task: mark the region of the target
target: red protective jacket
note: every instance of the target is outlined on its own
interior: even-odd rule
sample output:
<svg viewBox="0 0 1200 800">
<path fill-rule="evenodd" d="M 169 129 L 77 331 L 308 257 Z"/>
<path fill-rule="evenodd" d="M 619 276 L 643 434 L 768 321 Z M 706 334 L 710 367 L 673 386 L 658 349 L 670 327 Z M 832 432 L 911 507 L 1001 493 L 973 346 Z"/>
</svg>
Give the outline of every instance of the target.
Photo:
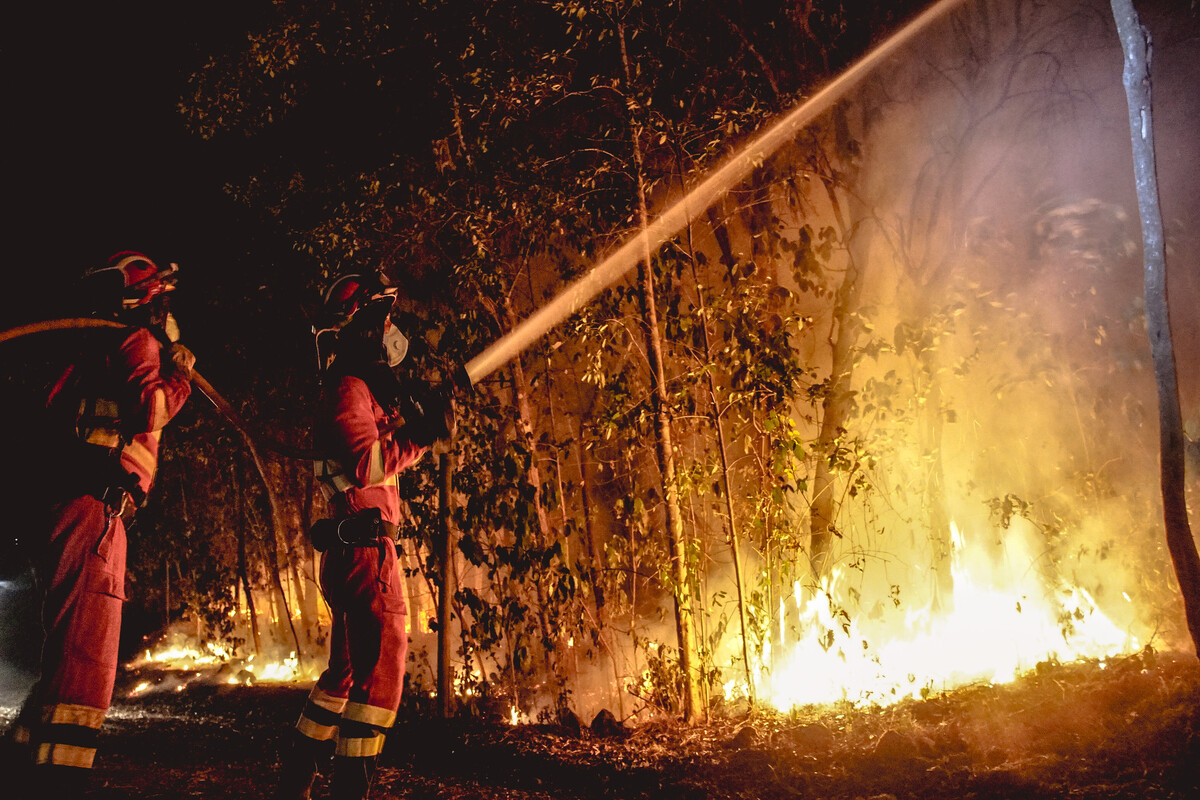
<svg viewBox="0 0 1200 800">
<path fill-rule="evenodd" d="M 311 692 L 296 726 L 301 737 L 318 742 L 336 739 L 335 756 L 353 761 L 372 760 L 381 752 L 387 731 L 394 722 L 403 691 L 407 646 L 405 594 L 394 540 L 382 536 L 375 547 L 333 547 L 322 554 L 320 586 L 330 605 L 333 618 L 328 665 Z M 344 374 L 328 387 L 315 432 L 317 445 L 328 457 L 315 463 L 318 479 L 336 517 L 379 508 L 383 520 L 395 524 L 401 520 L 397 473 L 414 463 L 425 450 L 398 433 L 378 434 L 390 419 L 362 378 Z M 360 765 L 353 769 L 367 775 Z"/>
<path fill-rule="evenodd" d="M 137 477 L 139 488 L 148 491 L 155 475 L 161 430 L 190 395 L 190 383 L 184 374 L 162 366 L 162 344 L 145 328 L 133 328 L 114 332 L 70 366 L 51 391 L 47 404 L 53 412 L 51 423 L 75 427 L 71 434 L 98 449 L 53 445 L 62 432 L 49 430 L 47 449 L 52 451 L 56 496 L 45 511 L 46 538 L 37 551 L 42 591 L 42 618 L 45 635 L 40 678 L 27 699 L 13 730 L 13 741 L 25 744 L 44 784 L 38 789 L 48 796 L 63 796 L 50 789 L 54 775 L 74 781 L 94 763 L 101 728 L 111 702 L 118 662 L 127 545 L 124 520 L 113 512 L 107 492 L 116 476 L 113 462 L 101 448 L 120 449 L 120 466 Z M 91 453 L 102 453 L 102 459 L 89 459 Z"/>
<path fill-rule="evenodd" d="M 336 517 L 353 514 L 366 509 L 378 508 L 384 521 L 396 524 L 401 520 L 396 475 L 417 461 L 426 449 L 409 441 L 399 432 L 391 432 L 381 437 L 378 431 L 391 420 L 384 409 L 376 400 L 363 379 L 344 374 L 326 400 L 326 413 L 320 414 L 316 440 L 328 457 L 315 465 L 317 476 Z"/>
<path fill-rule="evenodd" d="M 156 472 L 161 431 L 191 395 L 191 384 L 186 375 L 174 369 L 163 369 L 160 342 L 147 328 L 138 327 L 119 333 L 124 336 L 117 348 L 98 353 L 91 361 L 71 365 L 51 390 L 47 404 L 64 415 L 76 417 L 79 437 L 87 443 L 112 448 L 122 446 L 120 461 L 123 468 L 136 476 L 143 492 L 149 491 Z"/>
</svg>

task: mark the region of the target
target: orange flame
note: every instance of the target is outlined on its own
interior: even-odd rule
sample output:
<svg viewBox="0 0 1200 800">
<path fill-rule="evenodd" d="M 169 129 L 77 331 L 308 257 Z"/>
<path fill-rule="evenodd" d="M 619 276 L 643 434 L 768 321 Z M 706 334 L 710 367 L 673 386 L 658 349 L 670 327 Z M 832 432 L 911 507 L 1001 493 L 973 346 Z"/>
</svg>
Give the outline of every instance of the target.
<svg viewBox="0 0 1200 800">
<path fill-rule="evenodd" d="M 773 656 L 768 645 L 756 667 L 758 698 L 779 709 L 837 701 L 883 705 L 975 682 L 1007 683 L 1044 661 L 1072 661 L 1087 658 L 1102 659 L 1138 650 L 1142 643 L 1107 617 L 1084 588 L 1061 581 L 1053 586 L 1029 566 L 1037 562 L 1032 543 L 1014 535 L 1005 544 L 1008 565 L 1026 565 L 1024 569 L 999 569 L 980 554 L 969 560 L 962 533 L 952 524 L 953 610 L 939 615 L 930 604 L 902 613 L 848 615 L 841 610 L 848 596 L 845 571 L 833 570 L 807 598 L 799 582 L 795 588 L 799 609 L 799 639 Z M 724 686 L 727 698 L 747 694 L 744 681 L 732 680 Z"/>
</svg>

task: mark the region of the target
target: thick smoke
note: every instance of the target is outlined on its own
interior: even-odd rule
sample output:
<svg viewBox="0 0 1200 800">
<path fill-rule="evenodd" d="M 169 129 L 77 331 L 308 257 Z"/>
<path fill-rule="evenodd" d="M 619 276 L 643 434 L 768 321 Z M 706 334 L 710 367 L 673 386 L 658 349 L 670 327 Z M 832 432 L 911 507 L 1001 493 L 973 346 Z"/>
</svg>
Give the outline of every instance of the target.
<svg viewBox="0 0 1200 800">
<path fill-rule="evenodd" d="M 854 103 L 864 147 L 859 189 L 869 209 L 862 226 L 874 229 L 862 298 L 882 350 L 855 363 L 854 382 L 861 408 L 872 402 L 877 411 L 848 435 L 878 457 L 867 475 L 872 491 L 842 508 L 844 537 L 836 561 L 853 572 L 859 613 L 868 612 L 899 585 L 903 608 L 928 602 L 952 609 L 944 569 L 967 548 L 981 564 L 980 580 L 1029 592 L 1028 576 L 1037 576 L 1050 602 L 1061 602 L 1063 637 L 1069 639 L 1079 618 L 1098 610 L 1129 636 L 1130 645 L 1180 646 L 1183 642 L 1173 577 L 1165 553 L 1158 488 L 1156 394 L 1142 314 L 1140 244 L 1120 50 L 1105 6 L 1028 6 L 1023 15 L 1006 15 L 990 3 L 965 9 L 947 34 L 880 76 Z M 1163 202 L 1174 235 L 1170 263 L 1185 417 L 1195 423 L 1196 328 L 1188 311 L 1197 299 L 1187 266 L 1194 252 L 1196 147 L 1188 121 L 1196 115 L 1194 20 L 1164 15 L 1145 20 L 1162 26 L 1154 69 Z M 962 543 L 946 541 L 945 524 L 953 522 Z M 1086 590 L 1088 600 L 1063 594 L 1069 586 Z"/>
</svg>

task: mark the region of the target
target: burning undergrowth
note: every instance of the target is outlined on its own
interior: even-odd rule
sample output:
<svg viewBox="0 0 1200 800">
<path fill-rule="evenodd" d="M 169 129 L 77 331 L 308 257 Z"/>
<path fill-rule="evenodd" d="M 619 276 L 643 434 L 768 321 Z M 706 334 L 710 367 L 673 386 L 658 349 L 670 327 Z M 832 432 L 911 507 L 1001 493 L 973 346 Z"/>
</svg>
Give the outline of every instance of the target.
<svg viewBox="0 0 1200 800">
<path fill-rule="evenodd" d="M 553 724 L 509 725 L 504 713 L 489 714 L 479 706 L 454 720 L 435 720 L 424 697 L 410 696 L 384 750 L 375 797 L 484 798 L 749 798 L 922 798 L 1191 798 L 1200 790 L 1195 764 L 1200 756 L 1200 664 L 1192 658 L 1146 650 L 1133 655 L 1065 664 L 1046 663 L 1005 686 L 981 683 L 885 706 L 856 707 L 847 702 L 799 707 L 785 714 L 728 703 L 706 724 L 685 726 L 665 716 L 637 725 L 600 715 L 593 721 L 565 717 Z M 302 686 L 268 682 L 249 684 L 194 683 L 185 691 L 124 695 L 111 714 L 92 798 L 268 796 L 279 748 L 307 690 Z M 328 783 L 320 782 L 314 797 L 328 797 Z M 127 685 L 139 677 L 130 672 L 122 678 Z"/>
<path fill-rule="evenodd" d="M 187 634 L 169 631 L 157 641 L 150 644 L 124 666 L 117 690 L 118 695 L 133 697 L 164 692 L 182 692 L 194 686 L 237 685 L 249 686 L 259 683 L 290 683 L 315 677 L 317 670 L 316 665 L 303 663 L 295 652 L 265 657 L 255 653 L 242 654 L 235 649 L 210 640 L 199 643 Z"/>
</svg>

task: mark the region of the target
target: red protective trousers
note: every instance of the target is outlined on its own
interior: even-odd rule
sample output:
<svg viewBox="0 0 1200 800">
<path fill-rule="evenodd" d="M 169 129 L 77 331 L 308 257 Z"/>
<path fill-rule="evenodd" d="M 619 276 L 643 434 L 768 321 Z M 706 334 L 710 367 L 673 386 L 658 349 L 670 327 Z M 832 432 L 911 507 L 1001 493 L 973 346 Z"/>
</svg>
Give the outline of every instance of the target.
<svg viewBox="0 0 1200 800">
<path fill-rule="evenodd" d="M 386 731 L 393 725 L 402 696 L 407 648 L 406 601 L 394 542 L 382 537 L 376 547 L 347 547 L 330 549 L 322 557 L 320 583 L 332 610 L 333 622 L 329 663 L 311 693 L 296 728 L 307 738 L 320 741 L 337 738 L 336 755 L 364 759 L 380 754 Z"/>
<path fill-rule="evenodd" d="M 46 637 L 42 655 L 42 673 L 24 706 L 15 736 L 30 743 L 35 763 L 65 768 L 91 768 L 95 755 L 99 730 L 110 706 L 117 672 L 126 556 L 126 533 L 121 517 L 111 515 L 104 503 L 86 494 L 51 508 L 52 527 L 46 551 L 41 556 L 41 577 L 45 581 L 42 620 Z"/>
</svg>

